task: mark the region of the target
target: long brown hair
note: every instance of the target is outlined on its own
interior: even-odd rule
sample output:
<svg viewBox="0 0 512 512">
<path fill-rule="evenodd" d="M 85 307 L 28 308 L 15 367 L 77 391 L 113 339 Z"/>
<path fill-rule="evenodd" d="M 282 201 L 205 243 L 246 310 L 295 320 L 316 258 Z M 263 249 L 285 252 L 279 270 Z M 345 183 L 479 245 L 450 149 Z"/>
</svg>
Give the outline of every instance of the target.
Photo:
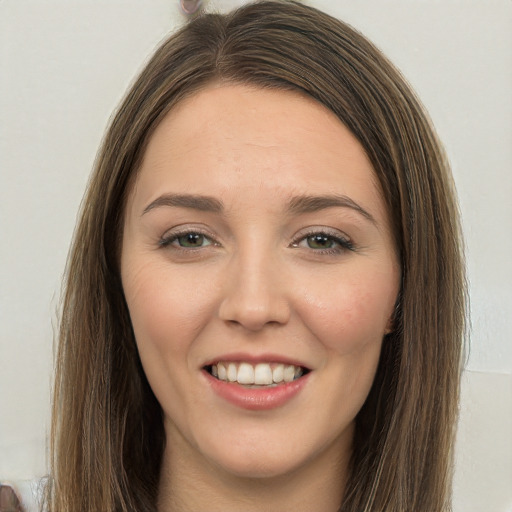
<svg viewBox="0 0 512 512">
<path fill-rule="evenodd" d="M 155 511 L 164 439 L 161 409 L 150 388 L 141 367 L 120 280 L 119 263 L 124 205 L 149 137 L 167 112 L 183 98 L 216 80 L 303 92 L 332 110 L 355 135 L 371 160 L 388 209 L 402 269 L 402 285 L 394 319 L 394 330 L 384 340 L 380 363 L 372 390 L 356 420 L 356 431 L 349 479 L 340 511 L 434 512 L 450 510 L 452 451 L 457 412 L 465 319 L 465 291 L 458 214 L 447 161 L 426 114 L 402 76 L 370 42 L 349 26 L 315 9 L 293 2 L 263 2 L 242 7 L 229 15 L 207 14 L 195 19 L 161 45 L 122 101 L 106 133 L 84 201 L 69 258 L 56 364 L 51 447 L 51 469 L 47 490 L 47 506 L 51 512 Z"/>
</svg>

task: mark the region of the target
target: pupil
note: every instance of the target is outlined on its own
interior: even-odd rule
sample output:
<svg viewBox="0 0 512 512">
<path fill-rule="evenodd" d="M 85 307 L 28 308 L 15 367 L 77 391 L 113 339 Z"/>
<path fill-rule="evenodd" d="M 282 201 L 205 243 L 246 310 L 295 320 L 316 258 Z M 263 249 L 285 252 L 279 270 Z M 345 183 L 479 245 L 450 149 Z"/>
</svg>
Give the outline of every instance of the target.
<svg viewBox="0 0 512 512">
<path fill-rule="evenodd" d="M 180 237 L 179 238 L 179 242 L 181 246 L 190 247 L 194 247 L 201 246 L 203 242 L 203 235 L 196 233 L 189 233 Z"/>
<path fill-rule="evenodd" d="M 308 243 L 311 248 L 330 248 L 332 245 L 332 241 L 329 236 L 320 234 L 316 235 L 313 235 L 308 238 Z"/>
</svg>

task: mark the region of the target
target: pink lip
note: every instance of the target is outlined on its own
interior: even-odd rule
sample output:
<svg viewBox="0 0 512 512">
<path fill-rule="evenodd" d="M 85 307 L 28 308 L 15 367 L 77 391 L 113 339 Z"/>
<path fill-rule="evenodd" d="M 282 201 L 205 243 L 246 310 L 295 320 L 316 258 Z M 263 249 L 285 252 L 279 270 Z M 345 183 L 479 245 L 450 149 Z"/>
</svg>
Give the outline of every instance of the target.
<svg viewBox="0 0 512 512">
<path fill-rule="evenodd" d="M 223 399 L 235 406 L 248 410 L 270 410 L 284 405 L 295 397 L 304 387 L 308 381 L 309 373 L 289 383 L 281 384 L 274 387 L 256 388 L 248 388 L 236 383 L 222 381 L 212 376 L 205 370 L 202 371 L 205 376 L 209 385 L 214 392 Z"/>
</svg>

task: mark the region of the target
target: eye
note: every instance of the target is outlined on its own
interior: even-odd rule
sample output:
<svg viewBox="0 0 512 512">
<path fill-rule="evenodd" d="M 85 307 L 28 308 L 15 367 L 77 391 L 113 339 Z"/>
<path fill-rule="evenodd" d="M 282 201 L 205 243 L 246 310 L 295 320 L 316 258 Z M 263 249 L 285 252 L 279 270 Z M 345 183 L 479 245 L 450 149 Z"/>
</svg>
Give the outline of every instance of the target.
<svg viewBox="0 0 512 512">
<path fill-rule="evenodd" d="M 159 245 L 164 247 L 171 246 L 184 249 L 192 249 L 199 248 L 211 245 L 213 243 L 211 239 L 203 233 L 195 231 L 188 231 L 186 232 L 174 233 L 167 236 L 160 240 Z"/>
<path fill-rule="evenodd" d="M 337 242 L 330 236 L 323 233 L 316 234 L 307 236 L 305 240 L 309 248 L 314 249 L 330 249 L 335 246 Z"/>
<path fill-rule="evenodd" d="M 336 233 L 336 234 L 325 231 L 315 231 L 302 236 L 293 243 L 291 247 L 310 249 L 316 252 L 332 254 L 333 253 L 340 253 L 349 250 L 354 250 L 353 244 L 349 238 L 344 236 L 340 233 Z"/>
</svg>

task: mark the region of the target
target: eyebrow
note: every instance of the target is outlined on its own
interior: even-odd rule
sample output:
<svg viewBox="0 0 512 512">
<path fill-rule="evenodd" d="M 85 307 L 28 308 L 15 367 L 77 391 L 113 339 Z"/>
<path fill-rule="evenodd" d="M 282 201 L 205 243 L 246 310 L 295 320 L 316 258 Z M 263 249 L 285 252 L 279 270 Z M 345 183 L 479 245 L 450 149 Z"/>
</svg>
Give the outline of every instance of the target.
<svg viewBox="0 0 512 512">
<path fill-rule="evenodd" d="M 287 205 L 286 209 L 289 213 L 297 215 L 313 212 L 335 207 L 349 208 L 360 214 L 365 218 L 376 224 L 376 221 L 372 215 L 353 200 L 347 196 L 343 195 L 332 194 L 332 195 L 313 196 L 305 195 L 295 196 L 291 198 Z M 177 207 L 193 209 L 200 211 L 216 213 L 223 213 L 224 207 L 222 201 L 210 196 L 187 194 L 176 194 L 168 193 L 160 196 L 149 204 L 143 211 L 142 215 L 156 208 L 164 206 L 169 207 Z"/>
<path fill-rule="evenodd" d="M 375 218 L 366 210 L 353 200 L 347 196 L 343 195 L 331 194 L 333 195 L 311 196 L 306 195 L 293 197 L 288 204 L 288 212 L 295 214 L 301 214 L 313 212 L 335 207 L 349 208 L 357 212 L 374 224 L 377 224 Z"/>
<path fill-rule="evenodd" d="M 215 198 L 201 195 L 179 194 L 164 194 L 153 201 L 144 209 L 142 215 L 143 215 L 155 208 L 164 206 L 171 207 L 177 207 L 193 209 L 206 212 L 219 213 L 223 211 L 224 207 L 222 202 Z"/>
</svg>

